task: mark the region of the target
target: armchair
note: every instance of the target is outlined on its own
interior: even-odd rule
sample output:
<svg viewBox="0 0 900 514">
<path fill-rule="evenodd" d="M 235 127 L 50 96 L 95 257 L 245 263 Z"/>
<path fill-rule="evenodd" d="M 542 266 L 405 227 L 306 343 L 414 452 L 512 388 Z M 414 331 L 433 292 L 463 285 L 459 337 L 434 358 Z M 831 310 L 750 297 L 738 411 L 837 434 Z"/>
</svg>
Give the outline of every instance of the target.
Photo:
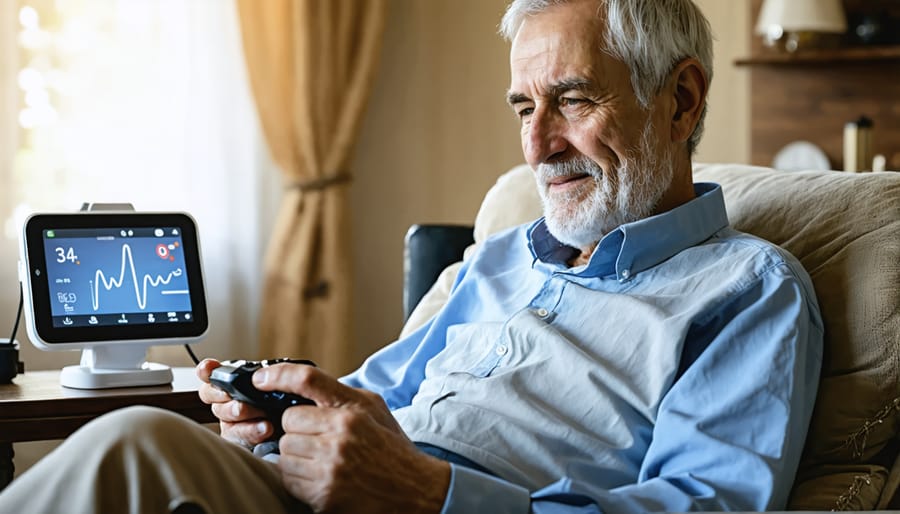
<svg viewBox="0 0 900 514">
<path fill-rule="evenodd" d="M 801 261 L 813 279 L 825 326 L 824 362 L 816 405 L 788 507 L 793 510 L 849 510 L 900 509 L 900 298 L 900 173 L 885 172 L 856 174 L 827 171 L 781 172 L 766 168 L 737 165 L 695 165 L 694 180 L 721 183 L 732 226 L 784 247 Z M 487 195 L 474 224 L 474 245 L 465 236 L 451 245 L 442 240 L 437 242 L 449 263 L 494 232 L 537 218 L 541 209 L 529 167 L 520 166 L 504 174 Z M 421 270 L 412 252 L 406 254 L 404 297 L 409 299 L 404 335 L 427 320 L 444 303 L 460 264 L 433 266 L 425 278 L 416 274 Z M 416 230 L 407 235 L 408 248 L 419 244 Z M 466 228 L 455 227 L 455 232 L 469 234 Z"/>
<path fill-rule="evenodd" d="M 474 243 L 473 226 L 439 225 L 414 225 L 408 230 L 404 244 L 404 272 L 403 305 L 404 320 L 406 320 L 446 267 L 462 259 L 465 249 Z"/>
</svg>

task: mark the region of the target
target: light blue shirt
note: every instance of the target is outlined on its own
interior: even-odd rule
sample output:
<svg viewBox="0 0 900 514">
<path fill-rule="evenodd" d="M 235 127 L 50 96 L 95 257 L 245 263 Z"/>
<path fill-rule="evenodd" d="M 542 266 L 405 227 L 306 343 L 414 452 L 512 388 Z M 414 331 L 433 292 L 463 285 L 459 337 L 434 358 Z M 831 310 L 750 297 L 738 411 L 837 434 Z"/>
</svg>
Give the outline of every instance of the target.
<svg viewBox="0 0 900 514">
<path fill-rule="evenodd" d="M 492 471 L 494 476 L 454 464 L 444 513 L 560 513 L 783 509 L 796 472 L 814 402 L 822 356 L 822 325 L 810 279 L 795 258 L 772 244 L 729 228 L 720 186 L 695 183 L 697 198 L 671 211 L 622 226 L 602 239 L 586 265 L 570 268 L 565 264 L 575 251 L 552 238 L 542 220 L 506 231 L 484 242 L 462 268 L 445 307 L 422 328 L 376 353 L 343 382 L 380 393 L 410 438 L 451 450 Z"/>
</svg>

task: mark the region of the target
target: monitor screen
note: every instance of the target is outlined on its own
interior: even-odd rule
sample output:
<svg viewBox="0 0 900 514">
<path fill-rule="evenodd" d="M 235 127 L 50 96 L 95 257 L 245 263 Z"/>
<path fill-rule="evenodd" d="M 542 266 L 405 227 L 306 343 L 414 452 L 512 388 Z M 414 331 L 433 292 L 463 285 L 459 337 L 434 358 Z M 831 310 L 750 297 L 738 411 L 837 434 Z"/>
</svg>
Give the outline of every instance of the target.
<svg viewBox="0 0 900 514">
<path fill-rule="evenodd" d="M 34 215 L 26 222 L 24 244 L 29 302 L 34 333 L 41 343 L 58 344 L 128 340 L 189 339 L 202 335 L 208 326 L 196 226 L 189 216 L 181 214 L 113 213 L 81 213 L 75 214 Z"/>
<path fill-rule="evenodd" d="M 129 324 L 150 324 L 160 322 L 188 322 L 192 316 L 183 245 L 180 229 L 176 227 L 136 228 L 68 229 L 46 229 L 42 231 L 51 303 L 52 323 L 54 327 Z"/>
</svg>

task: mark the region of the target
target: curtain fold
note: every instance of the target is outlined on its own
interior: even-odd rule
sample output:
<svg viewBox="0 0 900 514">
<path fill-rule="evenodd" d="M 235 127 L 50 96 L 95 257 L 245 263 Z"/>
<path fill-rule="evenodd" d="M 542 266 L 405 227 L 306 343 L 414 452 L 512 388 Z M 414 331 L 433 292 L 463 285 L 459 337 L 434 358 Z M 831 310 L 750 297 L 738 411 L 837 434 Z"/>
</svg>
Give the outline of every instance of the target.
<svg viewBox="0 0 900 514">
<path fill-rule="evenodd" d="M 264 263 L 264 284 L 261 308 L 259 354 L 263 357 L 291 356 L 311 359 L 330 372 L 341 375 L 353 365 L 350 287 L 352 282 L 349 237 L 350 224 L 347 199 L 350 174 L 347 165 L 373 81 L 381 44 L 387 0 L 238 0 L 247 67 L 260 118 L 273 158 L 285 176 L 285 190 Z"/>
</svg>

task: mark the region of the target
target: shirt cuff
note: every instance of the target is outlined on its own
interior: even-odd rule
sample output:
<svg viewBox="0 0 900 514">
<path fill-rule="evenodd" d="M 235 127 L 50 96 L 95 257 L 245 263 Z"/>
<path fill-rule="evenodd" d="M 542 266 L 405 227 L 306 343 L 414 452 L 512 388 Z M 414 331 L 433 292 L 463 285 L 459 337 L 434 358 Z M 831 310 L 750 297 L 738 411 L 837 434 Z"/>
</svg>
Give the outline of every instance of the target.
<svg viewBox="0 0 900 514">
<path fill-rule="evenodd" d="M 462 466 L 451 463 L 451 478 L 448 493 L 440 514 L 468 514 L 474 512 L 490 512 L 494 514 L 524 514 L 529 512 L 530 506 L 530 494 L 527 489 L 491 475 Z"/>
</svg>

